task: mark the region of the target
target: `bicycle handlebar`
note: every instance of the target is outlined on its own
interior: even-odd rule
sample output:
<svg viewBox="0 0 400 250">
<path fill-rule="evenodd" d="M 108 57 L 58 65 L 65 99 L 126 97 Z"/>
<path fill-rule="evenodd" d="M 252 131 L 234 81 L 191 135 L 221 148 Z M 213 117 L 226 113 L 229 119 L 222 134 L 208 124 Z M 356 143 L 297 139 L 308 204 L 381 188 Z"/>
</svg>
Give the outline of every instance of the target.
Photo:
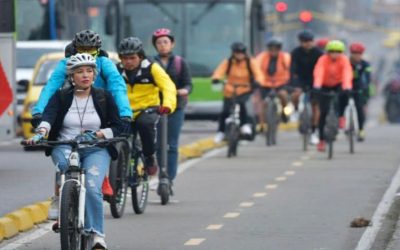
<svg viewBox="0 0 400 250">
<path fill-rule="evenodd" d="M 21 141 L 20 144 L 27 147 L 53 147 L 59 145 L 70 145 L 73 147 L 77 147 L 80 145 L 86 145 L 104 147 L 116 142 L 118 142 L 126 140 L 126 138 L 124 137 L 115 137 L 117 138 L 105 139 L 101 139 L 89 141 L 80 141 L 76 139 L 59 141 L 50 141 L 44 140 L 38 143 L 31 145 L 32 144 L 27 144 L 26 140 Z"/>
</svg>

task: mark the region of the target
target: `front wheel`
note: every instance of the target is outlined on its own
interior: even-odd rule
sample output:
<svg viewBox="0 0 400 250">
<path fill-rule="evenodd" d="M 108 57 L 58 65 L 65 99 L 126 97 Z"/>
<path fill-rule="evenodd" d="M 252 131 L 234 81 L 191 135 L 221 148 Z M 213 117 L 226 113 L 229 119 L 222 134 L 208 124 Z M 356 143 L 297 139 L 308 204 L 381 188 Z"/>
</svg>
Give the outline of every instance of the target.
<svg viewBox="0 0 400 250">
<path fill-rule="evenodd" d="M 332 159 L 333 157 L 333 140 L 329 140 L 328 143 L 328 159 Z"/>
<path fill-rule="evenodd" d="M 267 123 L 266 138 L 266 145 L 268 146 L 275 145 L 276 143 L 277 132 L 279 121 L 276 104 L 272 102 L 271 101 L 268 105 L 267 113 L 266 118 Z"/>
<path fill-rule="evenodd" d="M 168 204 L 170 196 L 170 184 L 168 179 L 166 178 L 162 178 L 159 183 L 158 190 L 157 190 L 159 195 L 161 199 L 161 205 L 165 205 Z"/>
<path fill-rule="evenodd" d="M 353 117 L 353 113 L 350 113 L 349 126 L 348 136 L 349 142 L 349 150 L 351 154 L 354 154 L 354 145 L 355 129 Z"/>
<path fill-rule="evenodd" d="M 303 151 L 307 151 L 308 149 L 309 139 L 310 137 L 309 133 L 306 133 L 302 135 L 303 145 Z"/>
<path fill-rule="evenodd" d="M 229 158 L 237 155 L 237 149 L 239 138 L 239 130 L 237 125 L 233 123 L 229 123 L 227 127 L 228 127 L 227 133 L 228 147 L 227 157 Z"/>
<path fill-rule="evenodd" d="M 79 192 L 78 187 L 76 182 L 72 181 L 68 181 L 64 183 L 62 190 L 60 209 L 60 232 L 61 250 L 73 250 L 82 248 L 81 242 L 82 236 L 80 233 L 79 222 Z"/>
<path fill-rule="evenodd" d="M 136 214 L 141 214 L 144 212 L 147 205 L 149 189 L 148 177 L 145 171 L 142 157 L 138 157 L 135 161 L 135 164 L 130 167 L 134 168 L 132 172 L 134 172 L 128 177 L 132 180 L 131 185 L 131 197 L 133 209 Z"/>
</svg>

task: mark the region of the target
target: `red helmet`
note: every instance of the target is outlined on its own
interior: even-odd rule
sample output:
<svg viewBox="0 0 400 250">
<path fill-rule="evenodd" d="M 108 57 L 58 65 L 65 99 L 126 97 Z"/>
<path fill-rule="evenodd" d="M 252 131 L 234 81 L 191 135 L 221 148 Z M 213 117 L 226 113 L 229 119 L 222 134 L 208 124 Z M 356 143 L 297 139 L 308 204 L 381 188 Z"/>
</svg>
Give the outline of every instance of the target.
<svg viewBox="0 0 400 250">
<path fill-rule="evenodd" d="M 170 30 L 166 28 L 161 28 L 154 31 L 152 37 L 152 42 L 155 47 L 155 43 L 158 38 L 166 36 L 170 38 L 173 43 L 174 41 L 174 37 L 171 33 L 171 30 Z"/>
<path fill-rule="evenodd" d="M 358 53 L 362 54 L 365 50 L 365 46 L 361 43 L 357 43 L 359 42 L 355 43 L 352 43 L 350 46 L 350 52 L 353 53 Z"/>
<path fill-rule="evenodd" d="M 323 50 L 324 50 L 326 46 L 330 40 L 331 39 L 325 38 L 321 38 L 317 40 L 316 43 L 317 47 L 318 47 Z"/>
</svg>

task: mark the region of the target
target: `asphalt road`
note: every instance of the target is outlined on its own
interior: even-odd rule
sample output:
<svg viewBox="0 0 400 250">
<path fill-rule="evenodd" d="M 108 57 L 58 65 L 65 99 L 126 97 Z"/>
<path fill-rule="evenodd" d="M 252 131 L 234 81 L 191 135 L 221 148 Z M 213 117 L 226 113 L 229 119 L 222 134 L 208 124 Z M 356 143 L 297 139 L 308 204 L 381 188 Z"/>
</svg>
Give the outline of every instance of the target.
<svg viewBox="0 0 400 250">
<path fill-rule="evenodd" d="M 278 146 L 270 148 L 264 147 L 264 139 L 260 137 L 254 142 L 240 147 L 238 158 L 227 159 L 225 149 L 216 150 L 203 159 L 184 164 L 186 169 L 178 178 L 172 203 L 166 206 L 160 206 L 158 197 L 152 191 L 149 204 L 144 215 L 134 215 L 129 202 L 123 219 L 112 219 L 107 209 L 105 227 L 109 249 L 148 249 L 152 250 L 181 249 L 274 249 L 314 249 L 324 250 L 337 249 L 354 249 L 365 229 L 350 228 L 350 221 L 361 215 L 368 219 L 372 216 L 400 163 L 398 151 L 400 144 L 399 128 L 395 126 L 370 123 L 367 133 L 367 142 L 356 145 L 356 155 L 348 154 L 348 145 L 342 135 L 336 144 L 334 159 L 330 161 L 326 159 L 326 154 L 317 153 L 314 149 L 307 152 L 301 152 L 299 137 L 296 132 L 280 133 Z M 59 235 L 47 231 L 49 225 L 43 225 L 38 231 L 45 234 L 37 239 L 23 243 L 19 249 L 57 249 L 59 245 Z"/>
</svg>

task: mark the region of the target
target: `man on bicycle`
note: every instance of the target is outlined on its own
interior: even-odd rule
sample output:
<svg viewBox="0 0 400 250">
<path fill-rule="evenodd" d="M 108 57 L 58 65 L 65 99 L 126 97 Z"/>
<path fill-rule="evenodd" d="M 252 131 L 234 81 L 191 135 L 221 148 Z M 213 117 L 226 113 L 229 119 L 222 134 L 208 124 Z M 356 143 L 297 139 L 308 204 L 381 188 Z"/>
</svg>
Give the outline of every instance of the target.
<svg viewBox="0 0 400 250">
<path fill-rule="evenodd" d="M 234 42 L 231 46 L 232 55 L 228 58 L 223 60 L 216 69 L 211 77 L 212 79 L 212 84 L 219 84 L 221 80 L 226 79 L 226 82 L 224 88 L 224 93 L 223 108 L 219 118 L 219 122 L 218 131 L 214 139 L 217 144 L 225 138 L 225 121 L 229 115 L 232 105 L 234 105 L 232 98 L 235 90 L 233 85 L 239 85 L 236 90 L 236 99 L 240 106 L 240 131 L 242 135 L 250 136 L 254 133 L 246 107 L 246 103 L 251 95 L 253 88 L 258 82 L 262 80 L 262 75 L 254 60 L 248 56 L 246 46 L 240 42 Z"/>
<path fill-rule="evenodd" d="M 352 96 L 353 96 L 357 112 L 358 124 L 359 125 L 358 138 L 359 141 L 364 141 L 365 137 L 364 127 L 365 119 L 365 107 L 367 103 L 369 96 L 369 87 L 371 80 L 371 68 L 370 63 L 363 59 L 362 57 L 365 50 L 365 46 L 361 43 L 356 42 L 350 45 L 350 61 L 352 66 L 353 72 L 353 90 L 356 91 Z M 342 95 L 340 99 L 340 104 L 341 114 L 344 114 L 344 111 L 348 103 L 349 97 L 348 95 Z M 340 121 L 342 122 L 341 126 L 344 127 L 345 121 L 344 117 L 341 117 Z"/>
<path fill-rule="evenodd" d="M 301 95 L 303 91 L 308 91 L 312 89 L 313 79 L 313 73 L 315 65 L 320 57 L 324 54 L 320 49 L 315 46 L 314 41 L 314 34 L 308 30 L 304 30 L 298 34 L 298 38 L 300 43 L 300 46 L 294 49 L 291 54 L 291 84 L 294 89 L 292 95 L 292 100 L 296 111 L 298 110 L 299 100 Z M 316 128 L 318 124 L 318 103 L 315 97 L 315 95 L 311 95 L 312 115 L 312 132 L 310 140 L 311 144 L 315 145 L 319 142 L 318 136 L 316 132 Z"/>
<path fill-rule="evenodd" d="M 267 46 L 267 50 L 259 54 L 256 58 L 256 60 L 263 74 L 263 79 L 260 83 L 261 89 L 261 97 L 263 101 L 266 98 L 272 89 L 275 89 L 280 100 L 282 105 L 282 110 L 281 117 L 283 122 L 287 122 L 288 118 L 284 111 L 284 109 L 288 103 L 288 90 L 284 87 L 289 83 L 290 75 L 290 70 L 291 58 L 289 53 L 282 51 L 282 43 L 279 39 L 273 38 L 268 41 Z M 265 114 L 264 109 L 263 103 L 260 107 L 259 120 L 261 124 L 265 124 L 264 119 Z"/>
<path fill-rule="evenodd" d="M 126 90 L 126 86 L 123 80 L 113 62 L 105 56 L 101 55 L 105 53 L 101 49 L 102 42 L 99 34 L 91 30 L 83 30 L 75 34 L 72 42 L 68 47 L 66 51 L 66 55 L 70 56 L 77 53 L 86 53 L 92 55 L 95 59 L 98 73 L 96 76 L 94 83 L 94 87 L 107 89 L 111 93 L 115 100 L 119 111 L 119 115 L 125 119 L 131 119 L 132 113 L 127 96 Z M 57 90 L 63 86 L 67 79 L 67 71 L 66 66 L 69 56 L 59 62 L 54 71 L 51 75 L 47 83 L 42 90 L 38 101 L 32 110 L 32 124 L 35 128 L 40 123 L 42 114 L 50 99 Z M 55 191 L 55 195 L 52 199 L 52 202 L 49 211 L 49 219 L 57 219 L 58 215 L 58 209 L 59 199 L 58 192 L 59 186 L 56 184 Z M 113 193 L 106 177 L 104 193 Z"/>
<path fill-rule="evenodd" d="M 127 88 L 128 97 L 132 110 L 144 110 L 150 108 L 158 108 L 157 112 L 136 112 L 134 118 L 134 130 L 138 132 L 140 136 L 143 149 L 143 153 L 145 158 L 144 166 L 148 174 L 152 176 L 156 174 L 158 167 L 156 163 L 155 157 L 157 133 L 157 126 L 159 119 L 159 114 L 169 114 L 175 110 L 177 101 L 177 94 L 175 85 L 169 76 L 159 64 L 150 62 L 146 57 L 142 42 L 138 37 L 128 37 L 121 41 L 118 48 L 118 52 L 121 62 L 117 64 L 117 68 L 125 81 Z"/>
<path fill-rule="evenodd" d="M 353 74 L 350 61 L 343 53 L 345 51 L 345 47 L 344 43 L 338 40 L 332 40 L 327 44 L 326 49 L 327 53 L 319 58 L 314 70 L 314 82 L 313 87 L 317 90 L 324 92 L 329 92 L 333 91 L 339 93 L 341 90 L 348 91 L 352 89 L 352 80 Z M 331 100 L 334 97 L 329 98 L 321 95 L 319 99 L 320 116 L 319 121 L 319 137 L 320 141 L 317 146 L 318 151 L 324 152 L 325 150 L 324 129 L 326 117 L 328 113 Z"/>
</svg>

